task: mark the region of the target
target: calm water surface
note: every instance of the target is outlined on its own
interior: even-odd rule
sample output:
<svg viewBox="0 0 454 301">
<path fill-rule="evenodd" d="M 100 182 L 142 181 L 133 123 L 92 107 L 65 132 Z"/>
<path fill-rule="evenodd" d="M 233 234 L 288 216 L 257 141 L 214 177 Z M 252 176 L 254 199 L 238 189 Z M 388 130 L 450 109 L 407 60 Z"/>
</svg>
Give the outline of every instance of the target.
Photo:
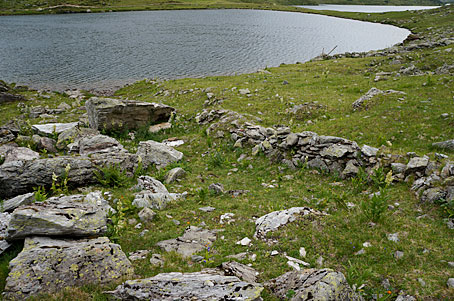
<svg viewBox="0 0 454 301">
<path fill-rule="evenodd" d="M 159 77 L 164 79 L 253 72 L 267 66 L 277 66 L 281 63 L 291 63 L 306 61 L 320 54 L 323 50 L 327 52 L 337 45 L 336 53 L 381 49 L 399 43 L 408 35 L 409 31 L 390 26 L 308 14 L 247 10 L 197 10 L 193 11 L 153 11 L 113 13 L 27 16 L 0 16 L 0 79 L 33 87 L 60 90 L 67 88 L 101 89 L 114 87 L 145 78 Z"/>
<path fill-rule="evenodd" d="M 403 11 L 416 10 L 420 10 L 433 9 L 441 6 L 387 6 L 365 5 L 339 5 L 325 4 L 315 5 L 296 6 L 300 7 L 317 10 L 327 10 L 338 11 L 353 12 L 376 13 L 386 12 Z"/>
</svg>

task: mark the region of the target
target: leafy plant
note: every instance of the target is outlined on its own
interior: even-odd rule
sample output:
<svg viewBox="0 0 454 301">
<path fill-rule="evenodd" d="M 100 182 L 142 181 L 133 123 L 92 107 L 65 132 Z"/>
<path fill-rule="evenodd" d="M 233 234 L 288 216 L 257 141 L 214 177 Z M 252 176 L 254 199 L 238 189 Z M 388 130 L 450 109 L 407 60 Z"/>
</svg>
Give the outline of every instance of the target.
<svg viewBox="0 0 454 301">
<path fill-rule="evenodd" d="M 94 173 L 98 182 L 105 187 L 115 187 L 113 188 L 123 187 L 127 186 L 130 180 L 126 173 L 126 171 L 122 171 L 119 166 L 111 165 L 106 166 L 102 167 L 95 171 Z"/>
<path fill-rule="evenodd" d="M 68 164 L 65 168 L 60 181 L 59 178 L 54 172 L 52 175 L 52 184 L 51 189 L 52 195 L 67 194 L 69 193 L 68 183 L 69 179 L 69 172 L 71 168 L 70 164 Z"/>
<path fill-rule="evenodd" d="M 366 188 L 368 183 L 368 176 L 364 168 L 360 167 L 356 176 L 351 179 L 352 184 L 354 188 L 355 192 L 359 193 L 360 192 Z"/>
<path fill-rule="evenodd" d="M 208 195 L 208 190 L 205 188 L 201 188 L 197 190 L 197 192 L 198 198 L 200 202 L 204 202 L 206 199 Z"/>
<path fill-rule="evenodd" d="M 218 150 L 215 151 L 211 153 L 208 161 L 208 165 L 212 168 L 220 167 L 224 165 L 226 162 L 226 160 L 223 154 Z"/>
<path fill-rule="evenodd" d="M 375 193 L 369 200 L 365 200 L 361 202 L 361 206 L 360 207 L 363 214 L 366 219 L 375 222 L 379 222 L 384 217 L 383 215 L 387 209 L 387 194 L 385 189 L 380 189 L 379 193 Z"/>
<path fill-rule="evenodd" d="M 45 188 L 42 186 L 41 186 L 37 188 L 36 187 L 34 196 L 35 198 L 35 202 L 44 202 L 47 198 L 48 196 L 46 192 L 45 193 Z"/>
<path fill-rule="evenodd" d="M 114 205 L 115 213 L 111 212 L 109 214 L 109 218 L 111 222 L 108 226 L 107 234 L 111 239 L 115 241 L 119 239 L 121 234 L 126 227 L 127 224 L 126 219 L 127 215 L 136 210 L 136 207 L 132 203 L 134 199 L 122 196 L 121 196 Z"/>
</svg>

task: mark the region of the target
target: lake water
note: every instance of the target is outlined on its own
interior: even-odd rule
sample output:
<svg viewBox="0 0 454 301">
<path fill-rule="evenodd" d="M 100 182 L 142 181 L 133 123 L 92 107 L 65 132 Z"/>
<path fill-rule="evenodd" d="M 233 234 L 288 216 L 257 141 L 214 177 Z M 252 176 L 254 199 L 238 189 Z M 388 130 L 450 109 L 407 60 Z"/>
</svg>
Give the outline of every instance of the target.
<svg viewBox="0 0 454 301">
<path fill-rule="evenodd" d="M 60 90 L 67 88 L 102 89 L 111 89 L 140 79 L 157 77 L 165 79 L 254 72 L 267 66 L 277 66 L 283 63 L 303 62 L 330 50 L 337 45 L 335 53 L 383 49 L 405 40 L 410 31 L 391 26 L 309 14 L 252 10 L 188 10 L 184 11 L 153 11 L 87 14 L 19 16 L 0 16 L 0 79 L 37 88 Z"/>
<path fill-rule="evenodd" d="M 440 6 L 387 6 L 365 5 L 341 5 L 325 4 L 321 4 L 316 6 L 312 5 L 296 6 L 300 7 L 317 10 L 330 10 L 334 11 L 355 12 L 371 13 L 392 12 L 399 11 L 420 10 L 424 10 L 437 8 Z"/>
</svg>

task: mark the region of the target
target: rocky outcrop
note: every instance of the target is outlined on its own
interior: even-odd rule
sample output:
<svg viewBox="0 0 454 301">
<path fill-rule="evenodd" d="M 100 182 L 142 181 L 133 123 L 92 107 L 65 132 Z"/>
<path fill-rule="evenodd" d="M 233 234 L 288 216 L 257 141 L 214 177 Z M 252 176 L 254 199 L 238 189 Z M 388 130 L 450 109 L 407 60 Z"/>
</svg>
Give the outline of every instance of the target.
<svg viewBox="0 0 454 301">
<path fill-rule="evenodd" d="M 8 212 L 12 211 L 18 207 L 23 205 L 27 205 L 33 203 L 35 200 L 35 194 L 36 193 L 33 192 L 22 195 L 20 195 L 10 199 L 4 201 L 1 207 L 1 211 Z"/>
<path fill-rule="evenodd" d="M 175 110 L 174 108 L 161 104 L 135 101 L 133 100 L 121 100 L 117 99 L 92 97 L 86 102 L 85 106 L 87 110 L 90 127 L 94 129 L 109 131 L 121 129 L 121 130 L 128 129 L 132 130 L 155 123 L 167 122 L 172 114 Z"/>
<path fill-rule="evenodd" d="M 183 153 L 180 152 L 171 147 L 161 143 L 154 141 L 150 140 L 148 141 L 143 141 L 139 143 L 138 149 L 136 154 L 141 157 L 144 166 L 147 167 L 154 164 L 159 168 L 164 167 L 173 162 L 180 161 L 183 157 Z"/>
<path fill-rule="evenodd" d="M 254 284 L 242 281 L 234 276 L 225 276 L 203 272 L 187 273 L 174 273 L 159 274 L 151 278 L 134 280 L 130 280 L 117 287 L 115 290 L 108 293 L 119 299 L 126 300 L 160 300 L 220 300 L 255 301 L 262 300 L 260 296 L 263 287 L 259 284 Z"/>
<path fill-rule="evenodd" d="M 253 268 L 235 261 L 232 261 L 228 262 L 223 262 L 219 268 L 223 271 L 226 276 L 235 276 L 239 278 L 244 281 L 251 283 L 256 283 L 257 281 L 257 277 L 259 273 L 254 269 Z"/>
<path fill-rule="evenodd" d="M 433 143 L 432 146 L 438 148 L 448 150 L 454 150 L 454 138 L 453 140 L 449 140 L 441 142 Z"/>
<path fill-rule="evenodd" d="M 139 208 L 148 208 L 160 210 L 165 209 L 165 208 L 169 202 L 184 198 L 184 194 L 169 193 L 165 186 L 159 181 L 154 178 L 147 176 L 140 176 L 138 179 L 138 184 L 134 188 L 141 191 L 135 194 L 134 199 L 132 204 Z"/>
<path fill-rule="evenodd" d="M 4 159 L 4 163 L 7 163 L 15 161 L 30 161 L 35 160 L 40 158 L 40 154 L 26 147 L 11 147 L 5 152 Z"/>
<path fill-rule="evenodd" d="M 103 235 L 107 230 L 107 215 L 111 208 L 105 200 L 100 195 L 100 191 L 86 196 L 82 195 L 76 195 L 50 198 L 44 202 L 22 206 L 13 211 L 7 232 L 7 240 L 21 239 L 30 236 L 51 236 L 90 237 Z"/>
<path fill-rule="evenodd" d="M 73 122 L 69 123 L 56 123 L 42 124 L 38 124 L 32 125 L 32 129 L 38 134 L 44 136 L 52 137 L 61 133 L 67 130 L 72 129 L 78 127 L 78 122 Z"/>
<path fill-rule="evenodd" d="M 79 150 L 80 155 L 88 155 L 96 153 L 113 153 L 126 151 L 122 145 L 115 139 L 111 137 L 104 135 L 96 135 L 94 136 L 89 136 L 81 138 L 78 142 L 77 146 Z"/>
<path fill-rule="evenodd" d="M 217 230 L 210 230 L 197 227 L 191 226 L 187 228 L 182 236 L 175 239 L 171 239 L 159 242 L 156 245 L 161 248 L 167 252 L 175 251 L 184 257 L 189 257 L 195 253 L 205 250 L 207 246 L 211 246 L 216 239 Z"/>
<path fill-rule="evenodd" d="M 26 101 L 27 99 L 21 95 L 15 94 L 12 90 L 7 84 L 2 81 L 0 81 L 0 104 L 18 101 Z"/>
<path fill-rule="evenodd" d="M 254 236 L 256 238 L 264 239 L 267 233 L 275 231 L 282 226 L 294 221 L 300 217 L 304 217 L 317 215 L 321 215 L 321 213 L 313 209 L 306 207 L 295 207 L 288 209 L 279 211 L 275 211 L 265 215 L 257 219 L 255 223 L 256 225 L 256 230 Z"/>
<path fill-rule="evenodd" d="M 0 255 L 5 251 L 11 246 L 9 242 L 7 242 L 5 238 L 6 236 L 7 230 L 11 216 L 9 213 L 4 212 L 0 212 Z"/>
<path fill-rule="evenodd" d="M 4 296 L 8 299 L 17 299 L 21 300 L 39 293 L 52 293 L 60 291 L 66 287 L 98 284 L 105 285 L 119 280 L 125 277 L 129 277 L 134 273 L 131 264 L 121 249 L 119 245 L 111 243 L 108 238 L 104 237 L 93 239 L 72 240 L 66 239 L 55 239 L 43 237 L 33 237 L 25 239 L 24 249 L 16 258 L 11 261 L 9 266 L 10 272 L 6 281 Z"/>
<path fill-rule="evenodd" d="M 341 301 L 346 300 L 357 301 L 364 300 L 354 292 L 348 284 L 345 277 L 342 273 L 327 269 L 323 269 L 319 270 L 315 269 L 305 269 L 307 270 L 289 272 L 282 275 L 265 283 L 265 286 L 277 297 L 283 300 L 288 298 L 288 292 L 292 291 L 295 293 L 289 300 L 295 301 L 300 300 L 324 300 Z"/>
<path fill-rule="evenodd" d="M 94 174 L 95 166 L 87 159 L 62 156 L 62 157 L 42 159 L 24 162 L 20 161 L 15 161 L 3 164 L 0 168 L 0 198 L 8 198 L 33 191 L 33 188 L 41 186 L 50 187 L 53 181 L 51 175 L 56 174 L 62 181 L 61 177 L 65 172 L 65 168 L 70 167 L 68 173 L 68 186 L 85 186 L 95 181 Z"/>
</svg>

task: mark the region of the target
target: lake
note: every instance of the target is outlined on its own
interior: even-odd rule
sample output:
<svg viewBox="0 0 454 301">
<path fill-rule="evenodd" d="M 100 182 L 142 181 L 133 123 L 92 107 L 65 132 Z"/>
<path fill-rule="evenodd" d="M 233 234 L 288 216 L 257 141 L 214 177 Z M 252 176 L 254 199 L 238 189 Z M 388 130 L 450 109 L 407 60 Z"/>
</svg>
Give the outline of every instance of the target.
<svg viewBox="0 0 454 301">
<path fill-rule="evenodd" d="M 145 78 L 160 78 L 167 79 L 216 75 L 228 75 L 253 72 L 265 67 L 306 61 L 337 46 L 335 53 L 382 49 L 403 41 L 410 31 L 392 26 L 310 14 L 253 10 L 185 10 L 181 11 L 153 11 L 83 14 L 19 16 L 0 16 L 0 79 L 41 89 L 63 90 L 67 88 L 100 89 L 110 89 Z"/>
<path fill-rule="evenodd" d="M 318 5 L 311 5 L 295 6 L 299 7 L 317 10 L 330 10 L 335 11 L 354 12 L 373 13 L 392 12 L 403 11 L 418 10 L 422 10 L 433 9 L 441 6 L 388 6 L 366 5 L 343 5 L 323 4 Z"/>
</svg>

